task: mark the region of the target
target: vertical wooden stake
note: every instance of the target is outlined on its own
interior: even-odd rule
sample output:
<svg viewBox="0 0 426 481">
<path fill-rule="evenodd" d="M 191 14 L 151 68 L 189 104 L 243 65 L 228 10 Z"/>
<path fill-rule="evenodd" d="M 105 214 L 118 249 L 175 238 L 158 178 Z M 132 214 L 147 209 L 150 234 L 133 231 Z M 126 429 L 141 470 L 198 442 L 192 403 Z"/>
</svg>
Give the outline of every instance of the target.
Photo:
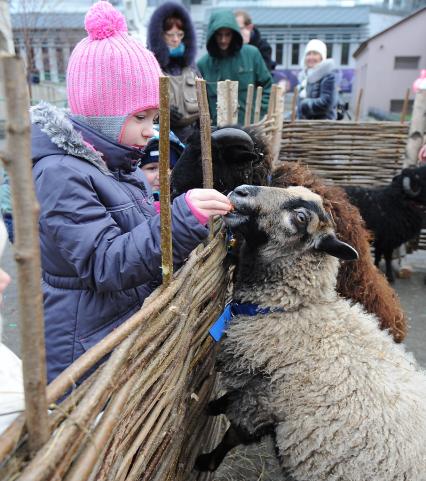
<svg viewBox="0 0 426 481">
<path fill-rule="evenodd" d="M 226 93 L 226 107 L 227 119 L 226 121 L 228 125 L 232 124 L 232 106 L 231 85 L 231 80 L 227 80 L 225 81 Z"/>
<path fill-rule="evenodd" d="M 406 145 L 405 156 L 403 166 L 406 167 L 417 164 L 417 157 L 423 142 L 425 132 L 426 120 L 426 90 L 420 90 L 416 95 L 414 101 L 412 116 L 410 124 L 409 134 Z"/>
<path fill-rule="evenodd" d="M 218 82 L 217 87 L 217 126 L 233 125 L 238 123 L 238 81 L 233 81 L 227 80 Z"/>
<path fill-rule="evenodd" d="M 251 122 L 252 112 L 254 93 L 254 86 L 253 84 L 249 84 L 248 86 L 246 103 L 245 114 L 244 122 L 244 126 L 249 126 Z"/>
<path fill-rule="evenodd" d="M 273 84 L 271 90 L 271 92 L 268 105 L 267 115 L 267 119 L 270 120 L 272 119 L 276 109 L 277 88 L 278 88 L 277 84 Z"/>
<path fill-rule="evenodd" d="M 409 98 L 410 93 L 410 89 L 409 87 L 406 91 L 400 118 L 400 123 L 404 123 L 407 115 Z"/>
<path fill-rule="evenodd" d="M 160 111 L 159 156 L 160 182 L 160 210 L 161 232 L 162 270 L 163 284 L 169 285 L 172 279 L 173 273 L 173 258 L 172 235 L 169 173 L 170 165 L 170 142 L 169 138 L 170 132 L 169 88 L 169 78 L 166 76 L 160 76 Z"/>
<path fill-rule="evenodd" d="M 263 87 L 259 86 L 258 85 L 256 92 L 256 100 L 255 105 L 254 120 L 253 119 L 254 124 L 257 124 L 260 120 L 260 116 L 262 99 L 263 93 Z"/>
<path fill-rule="evenodd" d="M 274 115 L 275 119 L 274 126 L 274 130 L 272 139 L 273 159 L 273 163 L 277 163 L 279 159 L 279 155 L 281 147 L 282 134 L 282 130 L 284 114 L 284 91 L 283 87 L 277 86 L 275 104 L 275 110 Z"/>
<path fill-rule="evenodd" d="M 361 105 L 363 94 L 363 88 L 360 88 L 356 104 L 356 108 L 354 120 L 356 122 L 358 122 L 360 118 L 361 109 Z"/>
<path fill-rule="evenodd" d="M 3 56 L 0 60 L 5 82 L 6 102 L 6 153 L 3 160 L 10 179 L 12 198 L 15 240 L 15 258 L 17 263 L 21 334 L 21 346 L 26 409 L 25 414 L 29 440 L 30 453 L 33 457 L 49 438 L 49 426 L 47 413 L 45 345 L 44 336 L 43 301 L 41 286 L 41 267 L 38 225 L 39 209 L 33 186 L 31 154 L 31 137 L 29 113 L 30 102 L 24 63 L 22 59 L 12 56 Z"/>
<path fill-rule="evenodd" d="M 291 122 L 294 123 L 296 119 L 297 115 L 297 109 L 298 93 L 298 89 L 297 85 L 294 89 L 294 91 L 292 101 L 292 107 Z"/>
<path fill-rule="evenodd" d="M 197 100 L 199 105 L 200 119 L 201 152 L 202 156 L 203 182 L 203 188 L 213 188 L 213 171 L 212 162 L 211 139 L 211 124 L 206 87 L 206 81 L 197 78 L 196 83 Z M 209 239 L 212 240 L 213 234 L 212 223 L 210 223 L 210 232 Z"/>
</svg>

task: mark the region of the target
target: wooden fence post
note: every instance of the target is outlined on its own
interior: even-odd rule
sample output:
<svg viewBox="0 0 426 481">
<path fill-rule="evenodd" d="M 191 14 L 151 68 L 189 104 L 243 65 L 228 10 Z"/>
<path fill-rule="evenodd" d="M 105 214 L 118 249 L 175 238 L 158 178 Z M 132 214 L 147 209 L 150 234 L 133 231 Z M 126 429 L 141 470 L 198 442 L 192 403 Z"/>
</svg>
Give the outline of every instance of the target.
<svg viewBox="0 0 426 481">
<path fill-rule="evenodd" d="M 418 153 L 423 143 L 423 139 L 425 131 L 426 115 L 426 90 L 420 90 L 416 95 L 414 101 L 411 123 L 410 124 L 409 134 L 406 145 L 405 156 L 403 167 L 406 167 L 410 165 L 416 165 Z"/>
<path fill-rule="evenodd" d="M 407 115 L 409 98 L 410 93 L 410 89 L 409 87 L 406 91 L 400 118 L 400 123 L 404 123 Z"/>
<path fill-rule="evenodd" d="M 202 160 L 203 180 L 203 188 L 213 188 L 213 170 L 212 163 L 211 140 L 211 124 L 205 80 L 197 79 L 196 84 L 197 99 L 200 113 L 200 125 L 201 147 Z M 210 223 L 210 229 L 209 240 L 213 239 L 213 226 L 211 221 Z"/>
<path fill-rule="evenodd" d="M 354 120 L 355 122 L 359 122 L 361 111 L 361 105 L 363 94 L 363 88 L 360 88 L 360 90 L 358 94 L 356 105 L 355 115 Z"/>
<path fill-rule="evenodd" d="M 259 86 L 258 85 L 256 92 L 255 110 L 253 123 L 256 124 L 260 121 L 261 106 L 263 93 L 263 87 Z"/>
<path fill-rule="evenodd" d="M 12 198 L 15 240 L 14 249 L 17 264 L 21 335 L 21 346 L 26 409 L 25 414 L 29 440 L 30 453 L 33 457 L 49 438 L 49 426 L 47 413 L 45 345 L 44 336 L 43 301 L 41 286 L 41 269 L 38 227 L 39 209 L 33 186 L 31 154 L 31 137 L 29 111 L 30 102 L 25 68 L 23 60 L 14 56 L 3 56 L 0 60 L 5 82 L 6 104 L 6 150 L 2 159 L 10 179 Z"/>
<path fill-rule="evenodd" d="M 267 115 L 267 119 L 271 121 L 273 117 L 276 109 L 276 105 L 277 89 L 278 88 L 277 84 L 273 84 L 271 90 L 268 106 Z"/>
<path fill-rule="evenodd" d="M 282 130 L 284 114 L 284 106 L 285 96 L 283 87 L 277 86 L 275 102 L 274 115 L 275 115 L 274 130 L 272 141 L 273 157 L 273 163 L 277 163 L 279 158 L 280 148 L 281 150 Z"/>
<path fill-rule="evenodd" d="M 170 166 L 170 142 L 169 138 L 170 132 L 169 88 L 169 78 L 166 76 L 160 76 L 160 122 L 159 145 L 160 192 L 160 211 L 161 233 L 162 269 L 163 282 L 166 286 L 170 284 L 173 274 L 173 255 L 171 217 L 170 192 L 169 172 Z"/>
<path fill-rule="evenodd" d="M 249 126 L 251 123 L 252 112 L 254 93 L 254 86 L 253 84 L 249 84 L 248 86 L 246 103 L 245 112 L 244 126 Z"/>
<path fill-rule="evenodd" d="M 238 123 L 238 81 L 225 80 L 218 82 L 217 87 L 217 126 L 233 125 Z"/>
<path fill-rule="evenodd" d="M 292 100 L 292 105 L 291 122 L 294 123 L 296 119 L 297 115 L 297 109 L 298 93 L 298 89 L 297 85 L 294 89 L 294 92 Z"/>
</svg>

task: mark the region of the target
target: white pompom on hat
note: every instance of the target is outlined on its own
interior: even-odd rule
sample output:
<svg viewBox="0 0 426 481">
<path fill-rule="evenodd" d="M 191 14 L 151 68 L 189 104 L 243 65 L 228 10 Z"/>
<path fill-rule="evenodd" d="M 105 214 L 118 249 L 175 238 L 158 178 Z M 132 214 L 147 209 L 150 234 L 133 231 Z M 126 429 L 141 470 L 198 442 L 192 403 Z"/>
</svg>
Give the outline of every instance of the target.
<svg viewBox="0 0 426 481">
<path fill-rule="evenodd" d="M 316 52 L 320 54 L 322 58 L 322 60 L 326 60 L 327 58 L 327 49 L 326 44 L 322 41 L 318 39 L 311 39 L 306 46 L 305 51 L 304 57 L 306 57 L 307 53 L 312 51 Z"/>
</svg>

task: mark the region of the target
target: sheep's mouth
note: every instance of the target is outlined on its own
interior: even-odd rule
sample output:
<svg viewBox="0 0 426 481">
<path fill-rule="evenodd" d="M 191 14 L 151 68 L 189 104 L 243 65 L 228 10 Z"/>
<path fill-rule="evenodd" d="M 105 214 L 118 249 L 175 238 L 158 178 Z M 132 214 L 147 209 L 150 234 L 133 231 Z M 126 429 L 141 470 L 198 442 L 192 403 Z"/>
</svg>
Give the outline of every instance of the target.
<svg viewBox="0 0 426 481">
<path fill-rule="evenodd" d="M 247 224 L 250 220 L 252 209 L 246 202 L 240 198 L 236 196 L 232 192 L 227 196 L 231 202 L 233 207 L 232 211 L 227 214 L 224 218 L 225 223 L 228 227 L 232 228 L 236 228 L 244 224 Z"/>
<path fill-rule="evenodd" d="M 227 226 L 231 228 L 235 228 L 247 223 L 249 221 L 250 217 L 249 215 L 242 213 L 237 210 L 234 209 L 234 210 L 230 212 L 225 216 L 224 217 L 224 221 Z"/>
</svg>

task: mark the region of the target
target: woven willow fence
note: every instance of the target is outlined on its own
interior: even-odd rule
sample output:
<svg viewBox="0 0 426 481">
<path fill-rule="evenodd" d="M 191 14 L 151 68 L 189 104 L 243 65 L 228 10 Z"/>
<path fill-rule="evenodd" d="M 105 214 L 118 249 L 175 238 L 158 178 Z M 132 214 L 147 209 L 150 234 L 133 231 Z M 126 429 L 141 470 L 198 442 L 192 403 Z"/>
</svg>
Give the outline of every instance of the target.
<svg viewBox="0 0 426 481">
<path fill-rule="evenodd" d="M 52 480 L 83 481 L 89 479 L 98 480 L 189 480 L 194 457 L 203 443 L 212 435 L 214 427 L 203 413 L 203 408 L 211 395 L 214 345 L 207 333 L 210 325 L 217 318 L 223 307 L 230 274 L 222 265 L 226 254 L 222 234 L 218 233 L 206 248 L 201 246 L 192 253 L 188 261 L 167 288 L 159 288 L 146 301 L 142 309 L 78 360 L 49 385 L 47 394 L 50 410 L 49 423 L 52 434 L 48 441 L 30 462 L 28 455 L 24 419 L 19 419 L 1 439 L 1 454 L 4 464 L 0 471 L 0 478 L 37 481 Z M 59 405 L 54 402 L 88 369 L 113 350 L 111 357 Z"/>
<path fill-rule="evenodd" d="M 409 128 L 407 124 L 391 122 L 303 121 L 285 122 L 283 125 L 279 161 L 301 161 L 326 180 L 339 185 L 377 186 L 389 183 L 393 177 L 399 173 L 403 167 L 406 151 L 406 147 Z M 419 243 L 419 249 L 426 249 L 426 228 L 421 233 Z"/>
<path fill-rule="evenodd" d="M 298 121 L 294 122 L 284 122 L 283 127 L 279 160 L 290 161 L 297 160 L 307 164 L 319 175 L 340 185 L 358 185 L 369 186 L 386 184 L 402 169 L 408 132 L 408 125 L 394 122 L 373 122 L 357 123 L 346 121 Z"/>
</svg>

